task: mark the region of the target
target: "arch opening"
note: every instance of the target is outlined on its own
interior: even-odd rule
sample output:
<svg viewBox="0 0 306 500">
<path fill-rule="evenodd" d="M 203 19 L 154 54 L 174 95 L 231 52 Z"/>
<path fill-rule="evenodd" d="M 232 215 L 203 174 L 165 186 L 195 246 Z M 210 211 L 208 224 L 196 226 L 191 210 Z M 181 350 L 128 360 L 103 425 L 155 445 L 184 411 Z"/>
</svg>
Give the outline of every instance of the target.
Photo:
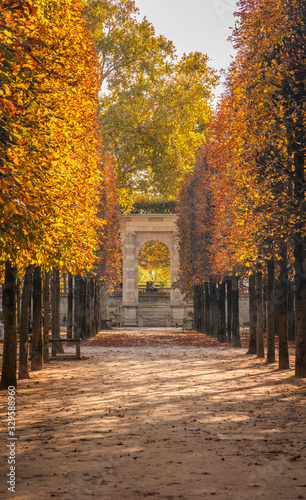
<svg viewBox="0 0 306 500">
<path fill-rule="evenodd" d="M 140 247 L 138 255 L 138 288 L 140 293 L 152 293 L 161 292 L 170 293 L 171 284 L 170 277 L 170 251 L 167 245 L 160 241 L 152 240 L 146 242 Z"/>
</svg>

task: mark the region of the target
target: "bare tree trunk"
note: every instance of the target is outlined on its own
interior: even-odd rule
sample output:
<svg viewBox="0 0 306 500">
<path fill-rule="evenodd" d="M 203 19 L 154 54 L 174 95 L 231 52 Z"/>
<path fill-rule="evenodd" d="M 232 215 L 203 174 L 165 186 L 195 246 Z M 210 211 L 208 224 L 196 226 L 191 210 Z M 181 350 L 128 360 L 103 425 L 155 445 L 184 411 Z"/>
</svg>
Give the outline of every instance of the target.
<svg viewBox="0 0 306 500">
<path fill-rule="evenodd" d="M 202 285 L 202 333 L 206 333 L 207 317 L 207 309 L 206 290 L 206 284 Z"/>
<path fill-rule="evenodd" d="M 205 309 L 206 313 L 205 320 L 205 333 L 209 335 L 210 333 L 210 300 L 209 287 L 209 283 L 205 283 Z"/>
<path fill-rule="evenodd" d="M 287 256 L 287 250 L 285 244 L 283 244 L 281 250 L 280 273 L 280 282 L 281 298 L 279 310 L 279 368 L 284 370 L 289 368 L 288 338 L 288 279 Z"/>
<path fill-rule="evenodd" d="M 232 325 L 232 336 L 231 345 L 234 347 L 241 347 L 241 344 L 239 328 L 239 281 L 238 277 L 232 277 L 232 318 L 233 316 Z"/>
<path fill-rule="evenodd" d="M 67 338 L 72 338 L 73 322 L 73 277 L 71 273 L 69 273 L 68 276 L 68 299 L 67 320 Z"/>
<path fill-rule="evenodd" d="M 17 333 L 19 333 L 18 330 L 18 325 L 20 325 L 21 317 L 21 282 L 20 278 L 17 278 Z"/>
<path fill-rule="evenodd" d="M 21 309 L 20 328 L 20 337 L 19 360 L 19 366 L 18 379 L 29 379 L 28 361 L 28 348 L 29 326 L 28 322 L 29 320 L 29 314 L 30 296 L 32 287 L 33 271 L 33 265 L 29 265 L 26 269 L 24 280 L 24 284 L 23 288 Z"/>
<path fill-rule="evenodd" d="M 83 280 L 83 290 L 82 294 L 83 300 L 83 329 L 84 335 L 83 333 L 83 338 L 86 339 L 90 337 L 90 330 L 91 326 L 90 321 L 90 281 L 89 279 L 87 280 Z"/>
<path fill-rule="evenodd" d="M 200 285 L 200 331 L 201 333 L 205 333 L 205 314 L 206 316 L 205 307 L 205 294 L 204 285 Z"/>
<path fill-rule="evenodd" d="M 257 354 L 257 305 L 256 298 L 255 279 L 255 275 L 251 274 L 249 277 L 249 345 L 248 350 L 246 354 Z"/>
<path fill-rule="evenodd" d="M 86 338 L 89 336 L 87 332 L 86 315 L 86 282 L 82 277 L 81 279 L 81 316 L 82 334 L 82 338 Z"/>
<path fill-rule="evenodd" d="M 44 312 L 43 317 L 43 327 L 44 349 L 44 363 L 49 363 L 49 328 L 50 322 L 49 305 L 50 291 L 49 293 L 50 285 L 50 272 L 46 271 L 44 274 L 43 291 L 43 308 Z"/>
<path fill-rule="evenodd" d="M 1 378 L 0 389 L 4 390 L 11 386 L 16 387 L 17 385 L 17 305 L 17 266 L 12 266 L 8 260 L 5 264 L 5 280 L 3 292 L 3 309 L 4 331 L 3 359 L 2 368 L 2 374 Z"/>
<path fill-rule="evenodd" d="M 43 350 L 42 327 L 42 289 L 41 270 L 40 266 L 35 266 L 33 272 L 33 316 L 32 339 L 32 351 L 31 366 L 31 370 L 41 370 L 43 367 Z"/>
<path fill-rule="evenodd" d="M 95 335 L 99 334 L 100 329 L 101 319 L 101 310 L 100 306 L 101 302 L 101 290 L 100 283 L 96 281 L 95 292 L 95 306 L 94 310 L 95 326 Z"/>
<path fill-rule="evenodd" d="M 89 283 L 89 288 L 90 296 L 89 294 L 90 302 L 89 301 L 90 309 L 90 337 L 94 337 L 96 333 L 95 324 L 95 312 L 96 290 L 95 283 L 93 279 L 91 279 Z"/>
<path fill-rule="evenodd" d="M 288 284 L 288 339 L 291 340 L 295 340 L 295 332 L 294 311 L 294 288 L 290 282 Z"/>
<path fill-rule="evenodd" d="M 53 268 L 52 285 L 52 322 L 51 326 L 52 332 L 52 339 L 60 338 L 60 284 L 59 269 L 56 267 Z M 63 353 L 64 351 L 61 343 L 52 342 L 52 354 L 54 357 L 58 353 Z"/>
<path fill-rule="evenodd" d="M 262 273 L 259 269 L 256 274 L 256 282 L 257 316 L 257 358 L 263 358 L 265 354 L 264 353 L 264 331 L 263 308 L 263 301 L 262 278 Z"/>
<path fill-rule="evenodd" d="M 211 295 L 210 293 L 211 299 L 211 309 L 210 307 L 211 313 L 211 336 L 216 337 L 217 337 L 218 328 L 217 315 L 217 294 L 216 285 L 215 283 L 212 279 L 210 283 L 210 287 Z"/>
<path fill-rule="evenodd" d="M 263 276 L 263 327 L 264 335 L 267 331 L 267 291 L 266 276 Z"/>
<path fill-rule="evenodd" d="M 302 219 L 297 225 L 295 234 L 294 251 L 295 287 L 295 325 L 296 343 L 295 374 L 298 377 L 306 378 L 306 255 L 305 220 Z M 292 141 L 290 148 L 293 152 L 294 164 L 294 192 L 295 198 L 299 206 L 305 206 L 305 189 L 306 185 L 305 174 L 305 127 L 303 127 L 305 120 L 304 110 L 302 106 L 299 106 L 297 118 L 302 125 L 298 128 L 298 133 L 294 133 L 294 137 L 291 137 Z M 301 90 L 304 88 L 305 84 L 301 78 Z"/>
<path fill-rule="evenodd" d="M 228 339 L 230 343 L 232 339 L 232 320 L 233 322 L 232 313 L 232 283 L 231 279 L 228 279 L 226 283 L 227 291 L 227 325 Z"/>
<path fill-rule="evenodd" d="M 82 338 L 81 321 L 81 275 L 76 275 L 74 281 L 74 338 Z"/>
<path fill-rule="evenodd" d="M 98 306 L 99 312 L 99 322 L 97 326 L 97 332 L 99 332 L 101 328 L 101 320 L 103 321 L 103 325 L 107 324 L 102 320 L 107 320 L 110 318 L 109 309 L 109 301 L 108 290 L 104 283 L 102 287 L 99 283 L 99 302 Z"/>
<path fill-rule="evenodd" d="M 267 280 L 267 361 L 266 359 L 267 364 L 274 363 L 275 361 L 275 308 L 274 301 L 275 267 L 274 260 L 272 259 L 267 262 L 268 277 Z"/>
<path fill-rule="evenodd" d="M 305 378 L 306 376 L 306 270 L 305 247 L 304 239 L 300 236 L 296 236 L 295 249 L 294 248 L 295 264 L 295 324 L 296 346 L 295 371 L 295 376 Z"/>
<path fill-rule="evenodd" d="M 226 342 L 225 320 L 225 283 L 223 282 L 218 284 L 218 330 L 217 337 L 220 343 L 221 342 Z"/>
<path fill-rule="evenodd" d="M 194 317 L 195 325 L 197 332 L 201 332 L 201 296 L 200 285 L 195 285 L 194 288 Z"/>
<path fill-rule="evenodd" d="M 91 336 L 92 322 L 91 324 L 92 318 L 91 319 L 92 310 L 91 312 L 92 302 L 92 286 L 91 279 L 87 279 L 85 282 L 85 304 L 84 302 L 85 308 L 85 334 L 84 338 L 88 338 Z"/>
</svg>

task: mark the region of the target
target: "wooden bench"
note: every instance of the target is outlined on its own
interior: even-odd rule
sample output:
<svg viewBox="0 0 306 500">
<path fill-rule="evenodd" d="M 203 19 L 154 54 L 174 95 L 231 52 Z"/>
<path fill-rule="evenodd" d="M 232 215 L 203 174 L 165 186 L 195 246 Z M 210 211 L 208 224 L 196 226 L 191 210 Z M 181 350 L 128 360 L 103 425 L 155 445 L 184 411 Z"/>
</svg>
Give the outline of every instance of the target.
<svg viewBox="0 0 306 500">
<path fill-rule="evenodd" d="M 80 350 L 80 338 L 49 338 L 49 343 L 75 343 L 76 345 L 76 359 L 81 359 Z M 56 359 L 59 353 L 57 353 L 56 348 L 54 349 L 52 345 L 52 355 L 49 359 Z M 64 356 L 69 357 L 71 357 L 71 355 L 61 355 L 62 359 Z"/>
<path fill-rule="evenodd" d="M 243 322 L 242 325 L 242 333 L 248 333 L 249 331 L 250 323 L 248 322 Z"/>
<path fill-rule="evenodd" d="M 100 326 L 101 330 L 111 329 L 111 325 L 112 321 L 111 319 L 103 319 L 102 321 L 101 319 L 101 322 Z"/>
<path fill-rule="evenodd" d="M 194 328 L 194 321 L 190 319 L 191 320 L 187 319 L 184 319 L 183 322 L 183 331 L 188 330 L 193 330 Z"/>
</svg>

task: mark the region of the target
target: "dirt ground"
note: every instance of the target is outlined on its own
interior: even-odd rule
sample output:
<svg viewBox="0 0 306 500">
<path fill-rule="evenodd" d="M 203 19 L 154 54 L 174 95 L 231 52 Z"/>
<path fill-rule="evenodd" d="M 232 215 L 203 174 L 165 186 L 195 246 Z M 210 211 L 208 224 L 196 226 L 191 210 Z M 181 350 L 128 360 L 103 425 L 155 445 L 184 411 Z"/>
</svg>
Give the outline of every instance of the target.
<svg viewBox="0 0 306 500">
<path fill-rule="evenodd" d="M 196 499 L 243 500 L 262 499 L 277 500 L 306 499 L 306 380 L 294 378 L 294 353 L 291 348 L 291 370 L 279 372 L 276 365 L 269 365 L 253 356 L 245 355 L 246 347 L 235 349 L 212 342 L 204 335 L 173 329 L 107 331 L 81 347 L 82 360 L 54 360 L 41 372 L 31 372 L 31 379 L 18 382 L 17 396 L 16 493 L 8 492 L 6 483 L 9 466 L 7 462 L 6 392 L 0 391 L 2 415 L 2 448 L 0 499 L 38 500 L 53 497 L 65 500 L 91 498 L 114 500 L 136 500 L 148 497 L 156 499 Z M 74 347 L 65 347 L 66 352 L 74 352 Z"/>
</svg>

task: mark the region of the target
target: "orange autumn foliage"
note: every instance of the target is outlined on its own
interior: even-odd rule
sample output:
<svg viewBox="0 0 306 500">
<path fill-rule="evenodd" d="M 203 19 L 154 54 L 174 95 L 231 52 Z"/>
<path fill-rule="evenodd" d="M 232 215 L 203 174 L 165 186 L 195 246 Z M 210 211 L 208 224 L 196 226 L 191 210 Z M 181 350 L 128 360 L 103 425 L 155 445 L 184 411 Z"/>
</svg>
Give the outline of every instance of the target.
<svg viewBox="0 0 306 500">
<path fill-rule="evenodd" d="M 84 1 L 58 0 L 48 2 L 41 0 L 7 2 L 1 1 L 1 25 L 5 27 L 0 34 L 6 49 L 1 59 L 2 97 L 5 103 L 2 119 L 1 166 L 1 230 L 0 235 L 1 259 L 8 259 L 21 265 L 32 263 L 45 266 L 58 265 L 63 269 L 77 272 L 92 265 L 97 247 L 97 231 L 101 231 L 101 220 L 97 213 L 102 180 L 100 175 L 101 153 L 101 141 L 98 135 L 97 120 L 97 97 L 100 79 L 99 64 L 83 17 Z"/>
</svg>

